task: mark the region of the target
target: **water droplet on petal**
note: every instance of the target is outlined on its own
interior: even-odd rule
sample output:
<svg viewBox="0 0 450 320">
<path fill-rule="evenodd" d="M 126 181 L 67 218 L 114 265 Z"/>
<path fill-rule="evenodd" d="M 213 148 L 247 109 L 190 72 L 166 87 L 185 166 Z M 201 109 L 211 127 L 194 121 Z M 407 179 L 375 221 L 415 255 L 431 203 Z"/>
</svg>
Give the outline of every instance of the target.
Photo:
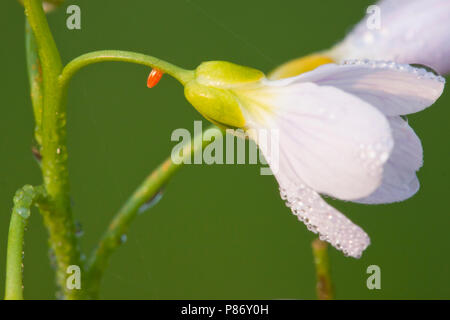
<svg viewBox="0 0 450 320">
<path fill-rule="evenodd" d="M 419 69 L 419 72 L 421 68 L 423 70 L 427 72 L 424 72 L 422 70 L 422 74 L 420 75 L 424 75 L 428 72 L 432 73 L 434 76 L 439 77 L 440 75 L 439 73 L 432 68 L 428 66 L 421 64 L 411 64 L 411 66 Z"/>
</svg>

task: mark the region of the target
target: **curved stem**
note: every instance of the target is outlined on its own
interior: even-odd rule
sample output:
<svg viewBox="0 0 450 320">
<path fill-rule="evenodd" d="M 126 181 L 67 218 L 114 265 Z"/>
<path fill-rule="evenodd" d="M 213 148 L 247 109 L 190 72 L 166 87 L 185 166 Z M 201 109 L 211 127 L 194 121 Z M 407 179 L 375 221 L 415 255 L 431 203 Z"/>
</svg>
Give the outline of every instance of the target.
<svg viewBox="0 0 450 320">
<path fill-rule="evenodd" d="M 155 197 L 158 193 L 166 184 L 176 171 L 182 166 L 184 162 L 177 164 L 172 161 L 170 156 L 155 170 L 146 178 L 125 203 L 113 219 L 92 255 L 88 263 L 88 289 L 89 293 L 92 298 L 98 298 L 98 295 L 101 282 L 102 276 L 108 264 L 111 255 L 120 245 L 129 228 L 131 223 L 138 213 L 140 208 L 147 202 Z M 211 136 L 211 130 L 219 131 L 218 127 L 212 126 L 199 135 L 194 137 L 193 141 L 186 144 L 183 148 L 183 159 L 189 159 L 193 154 L 202 149 L 213 141 L 203 141 L 203 135 Z"/>
<path fill-rule="evenodd" d="M 24 0 L 25 12 L 34 35 L 42 68 L 43 80 L 43 92 L 42 137 L 42 147 L 41 151 L 42 159 L 41 165 L 45 189 L 49 199 L 51 210 L 41 210 L 43 217 L 44 223 L 49 233 L 49 243 L 56 257 L 57 269 L 57 282 L 66 299 L 76 299 L 82 297 L 82 290 L 72 290 L 66 287 L 66 271 L 70 265 L 78 265 L 82 270 L 78 241 L 75 235 L 75 226 L 70 205 L 66 139 L 66 109 L 65 105 L 66 91 L 61 89 L 58 83 L 58 78 L 62 70 L 62 63 L 55 43 L 47 22 L 41 0 Z"/>
<path fill-rule="evenodd" d="M 114 50 L 104 50 L 100 51 L 97 51 L 84 54 L 74 59 L 65 66 L 59 79 L 59 81 L 61 88 L 66 88 L 68 83 L 75 73 L 82 68 L 88 65 L 101 62 L 110 61 L 118 61 L 134 63 L 149 66 L 147 67 L 156 68 L 172 76 L 183 84 L 185 83 L 194 77 L 194 71 L 183 69 L 165 61 L 151 56 L 133 52 Z"/>
<path fill-rule="evenodd" d="M 30 212 L 31 206 L 35 204 L 44 203 L 45 199 L 45 192 L 43 187 L 34 187 L 27 185 L 18 190 L 14 198 L 14 206 L 12 212 L 8 236 L 6 270 L 5 293 L 5 300 L 23 300 L 23 256 L 24 234 Z"/>
<path fill-rule="evenodd" d="M 328 244 L 320 239 L 317 239 L 312 242 L 312 246 L 315 266 L 316 268 L 317 284 L 316 288 L 318 300 L 332 300 L 334 297 L 333 292 L 333 288 L 331 278 L 330 267 L 328 255 Z"/>
</svg>

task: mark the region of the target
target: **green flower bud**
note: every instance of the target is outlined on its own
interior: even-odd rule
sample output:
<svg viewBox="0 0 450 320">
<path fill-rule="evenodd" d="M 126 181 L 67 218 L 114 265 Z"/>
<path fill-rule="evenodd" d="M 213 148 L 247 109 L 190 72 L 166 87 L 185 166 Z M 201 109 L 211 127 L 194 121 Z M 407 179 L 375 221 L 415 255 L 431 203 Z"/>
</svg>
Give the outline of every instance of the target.
<svg viewBox="0 0 450 320">
<path fill-rule="evenodd" d="M 194 79 L 186 83 L 184 92 L 187 99 L 194 107 L 201 114 L 210 121 L 221 126 L 243 128 L 246 123 L 245 119 L 242 113 L 240 102 L 234 93 L 234 90 L 257 84 L 265 77 L 261 71 L 251 68 L 223 61 L 211 61 L 200 64 L 196 70 Z"/>
</svg>

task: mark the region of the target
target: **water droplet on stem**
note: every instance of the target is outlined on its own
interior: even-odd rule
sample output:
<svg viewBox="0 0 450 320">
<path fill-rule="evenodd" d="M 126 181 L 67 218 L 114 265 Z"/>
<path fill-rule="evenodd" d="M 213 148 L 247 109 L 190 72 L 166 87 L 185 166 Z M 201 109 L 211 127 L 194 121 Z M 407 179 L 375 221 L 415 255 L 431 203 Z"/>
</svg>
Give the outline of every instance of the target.
<svg viewBox="0 0 450 320">
<path fill-rule="evenodd" d="M 164 192 L 164 187 L 162 187 L 155 195 L 146 202 L 139 208 L 138 213 L 141 214 L 149 209 L 153 207 L 162 199 Z"/>
</svg>

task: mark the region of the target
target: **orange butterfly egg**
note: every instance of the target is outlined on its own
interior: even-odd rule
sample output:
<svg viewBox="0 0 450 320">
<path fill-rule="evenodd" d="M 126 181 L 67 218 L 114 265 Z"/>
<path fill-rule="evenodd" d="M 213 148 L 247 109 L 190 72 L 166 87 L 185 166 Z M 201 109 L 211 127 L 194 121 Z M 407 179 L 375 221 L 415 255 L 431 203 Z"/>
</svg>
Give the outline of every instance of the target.
<svg viewBox="0 0 450 320">
<path fill-rule="evenodd" d="M 160 80 L 163 74 L 163 72 L 159 70 L 154 68 L 150 73 L 147 80 L 147 87 L 150 88 L 154 87 Z"/>
</svg>

